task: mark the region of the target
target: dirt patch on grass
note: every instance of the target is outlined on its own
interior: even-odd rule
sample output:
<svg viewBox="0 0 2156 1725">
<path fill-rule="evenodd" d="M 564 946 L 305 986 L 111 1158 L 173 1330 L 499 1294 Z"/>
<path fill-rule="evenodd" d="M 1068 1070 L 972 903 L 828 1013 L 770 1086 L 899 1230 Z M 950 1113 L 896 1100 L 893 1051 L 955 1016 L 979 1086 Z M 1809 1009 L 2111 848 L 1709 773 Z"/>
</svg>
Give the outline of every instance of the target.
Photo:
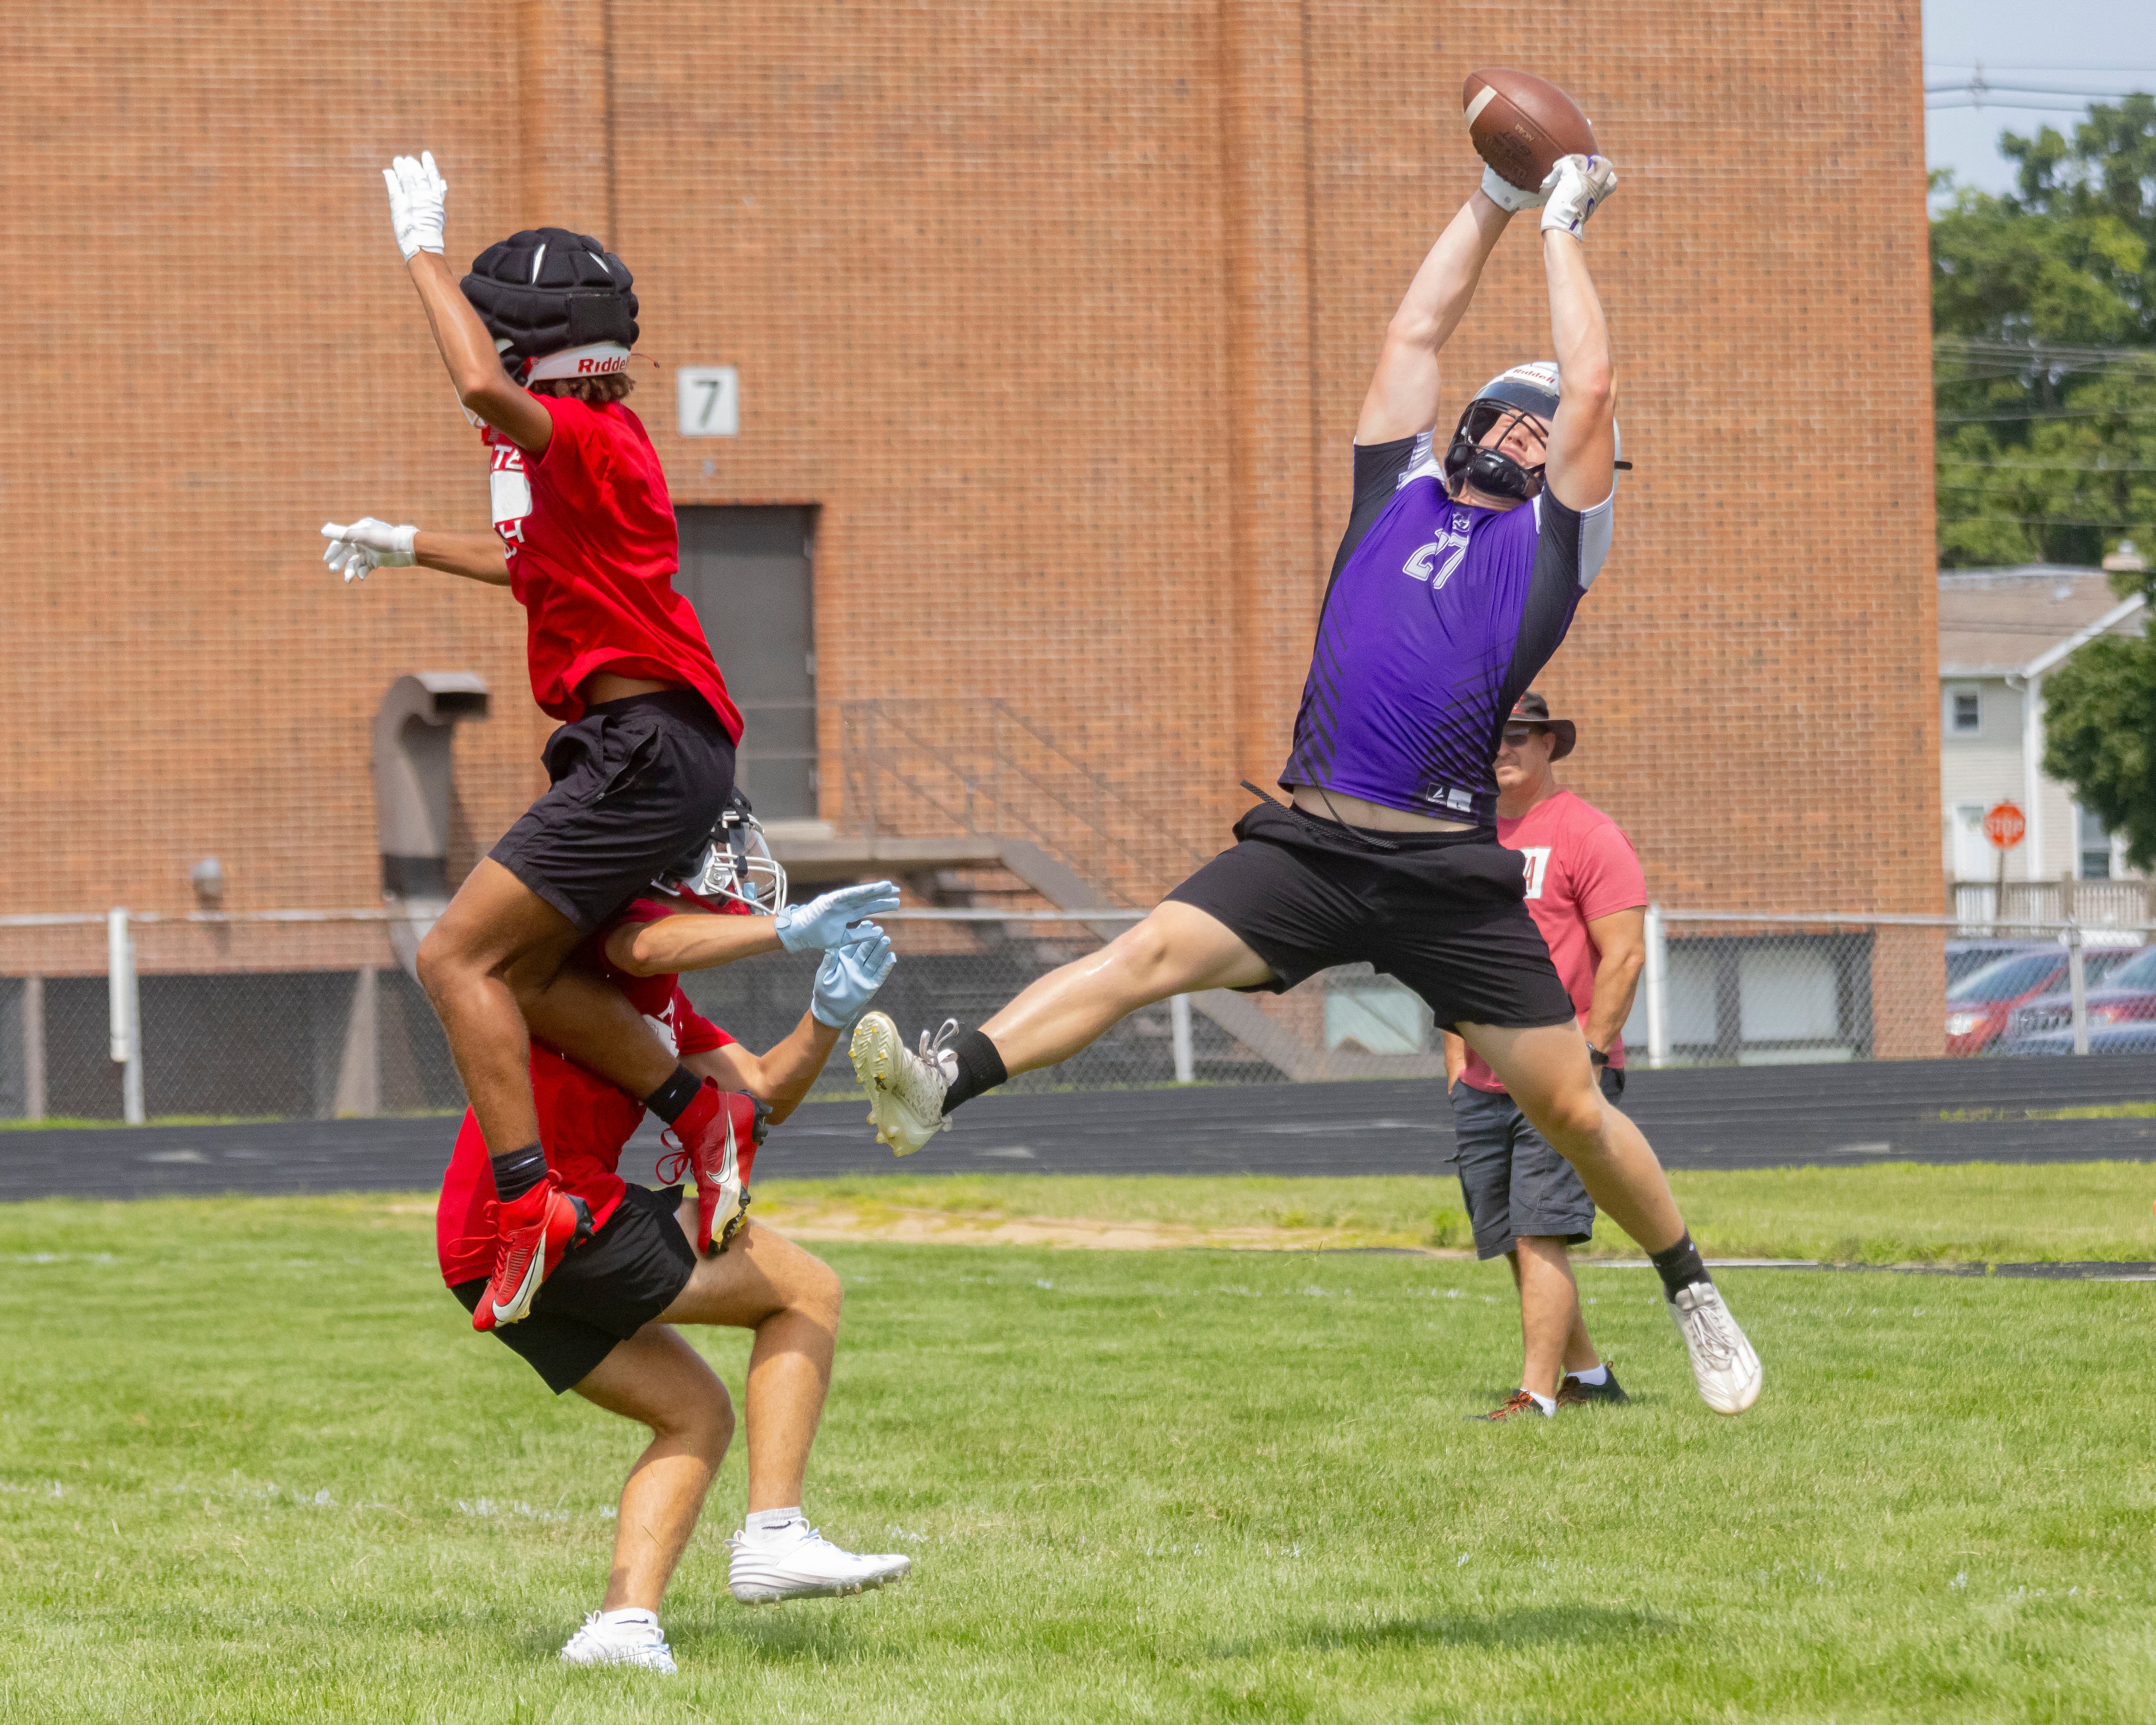
<svg viewBox="0 0 2156 1725">
<path fill-rule="evenodd" d="M 828 1207 L 787 1204 L 782 1199 L 751 1210 L 757 1221 L 789 1238 L 804 1242 L 862 1240 L 944 1245 L 1030 1245 L 1116 1250 L 1214 1248 L 1265 1250 L 1392 1248 L 1435 1256 L 1467 1257 L 1472 1253 L 1439 1250 L 1393 1236 L 1353 1230 L 1296 1229 L 1258 1225 L 1204 1225 L 1137 1219 L 1124 1220 L 1013 1215 L 1005 1213 L 886 1207 Z"/>
</svg>

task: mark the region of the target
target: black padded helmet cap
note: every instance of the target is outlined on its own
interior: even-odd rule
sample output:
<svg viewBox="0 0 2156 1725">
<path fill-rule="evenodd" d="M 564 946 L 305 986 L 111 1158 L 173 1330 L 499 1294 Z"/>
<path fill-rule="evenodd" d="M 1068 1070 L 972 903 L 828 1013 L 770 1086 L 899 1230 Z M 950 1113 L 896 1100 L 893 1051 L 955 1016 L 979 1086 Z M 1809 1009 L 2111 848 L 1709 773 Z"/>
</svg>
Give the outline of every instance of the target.
<svg viewBox="0 0 2156 1725">
<path fill-rule="evenodd" d="M 459 285 L 497 342 L 509 342 L 501 357 L 513 376 L 521 376 L 525 362 L 563 349 L 608 341 L 632 347 L 639 337 L 638 305 L 629 269 L 594 238 L 557 228 L 520 231 L 483 251 Z"/>
</svg>

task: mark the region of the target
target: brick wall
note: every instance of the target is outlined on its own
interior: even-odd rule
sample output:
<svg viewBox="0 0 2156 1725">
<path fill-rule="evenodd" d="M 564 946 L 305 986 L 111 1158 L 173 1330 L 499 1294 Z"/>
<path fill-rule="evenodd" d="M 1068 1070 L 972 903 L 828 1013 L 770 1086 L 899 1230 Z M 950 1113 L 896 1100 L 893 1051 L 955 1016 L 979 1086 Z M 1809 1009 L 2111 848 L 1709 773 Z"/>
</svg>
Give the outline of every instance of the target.
<svg viewBox="0 0 2156 1725">
<path fill-rule="evenodd" d="M 449 179 L 452 257 L 542 219 L 601 232 L 636 270 L 649 357 L 639 398 L 680 503 L 817 503 L 820 694 L 1010 702 L 1109 780 L 1156 889 L 1223 838 L 1242 778 L 1277 769 L 1346 494 L 1351 426 L 1385 320 L 1421 252 L 1478 175 L 1456 116 L 1459 80 L 1475 64 L 1537 64 L 1581 98 L 1625 177 L 1589 242 L 1614 334 L 1627 454 L 1616 551 L 1544 685 L 1583 731 L 1570 781 L 1627 824 L 1658 895 L 1676 904 L 1927 911 L 1939 907 L 1928 378 L 1917 8 L 1630 3 L 1598 18 L 1593 49 L 1566 49 L 1517 8 L 1340 4 L 695 5 L 658 0 L 436 1 L 241 13 L 162 4 L 19 13 L 0 28 L 1 176 L 16 223 L 14 434 L 0 487 L 9 523 L 1 911 L 188 907 L 187 866 L 218 855 L 234 907 L 367 904 L 377 890 L 367 721 L 391 679 L 413 669 L 476 670 L 497 691 L 492 721 L 459 728 L 457 865 L 467 865 L 541 785 L 518 614 L 505 593 L 407 571 L 343 589 L 318 564 L 318 524 L 362 513 L 482 528 L 483 473 L 393 249 L 377 170 L 393 151 L 430 145 Z M 1531 228 L 1504 244 L 1449 368 L 1447 422 L 1476 382 L 1551 345 Z M 691 443 L 673 434 L 671 367 L 738 365 L 742 435 Z"/>
</svg>

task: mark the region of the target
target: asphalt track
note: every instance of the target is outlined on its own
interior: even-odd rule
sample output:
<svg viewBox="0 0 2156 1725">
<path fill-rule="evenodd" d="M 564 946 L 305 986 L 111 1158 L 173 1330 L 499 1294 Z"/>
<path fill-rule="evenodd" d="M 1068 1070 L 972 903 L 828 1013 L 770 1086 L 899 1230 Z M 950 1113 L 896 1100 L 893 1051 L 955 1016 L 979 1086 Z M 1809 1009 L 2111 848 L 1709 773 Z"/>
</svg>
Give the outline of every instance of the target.
<svg viewBox="0 0 2156 1725">
<path fill-rule="evenodd" d="M 1449 1106 L 1435 1081 L 1382 1081 L 990 1095 L 968 1105 L 924 1152 L 901 1162 L 875 1142 L 860 1101 L 808 1104 L 777 1130 L 758 1160 L 759 1175 L 797 1178 L 994 1171 L 1076 1174 L 1436 1175 L 1449 1173 L 1453 1142 Z M 2073 1059 L 1907 1062 L 1642 1072 L 1633 1076 L 1625 1103 L 1671 1168 L 1700 1168 L 1912 1162 L 2156 1160 L 2156 1117 L 2058 1119 L 2059 1110 L 2156 1100 L 2156 1059 L 2123 1055 Z M 438 1184 L 457 1122 L 440 1117 L 215 1126 L 0 1131 L 0 1199 L 427 1189 Z M 657 1135 L 648 1124 L 623 1162 L 624 1174 L 648 1178 Z"/>
</svg>

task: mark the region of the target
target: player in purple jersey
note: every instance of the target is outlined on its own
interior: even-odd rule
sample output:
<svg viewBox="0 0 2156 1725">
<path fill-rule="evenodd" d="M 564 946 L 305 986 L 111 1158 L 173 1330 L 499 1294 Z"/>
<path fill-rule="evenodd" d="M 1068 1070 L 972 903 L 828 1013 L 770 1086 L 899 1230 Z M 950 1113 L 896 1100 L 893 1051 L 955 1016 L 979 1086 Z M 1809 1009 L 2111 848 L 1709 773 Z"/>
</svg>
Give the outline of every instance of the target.
<svg viewBox="0 0 2156 1725">
<path fill-rule="evenodd" d="M 1366 961 L 1408 985 L 1486 1062 L 1531 1122 L 1576 1168 L 1597 1204 L 1651 1255 L 1704 1399 L 1719 1413 L 1741 1413 L 1758 1399 L 1760 1363 L 1705 1270 L 1652 1151 L 1634 1123 L 1603 1098 L 1575 1013 L 1525 905 L 1522 857 L 1496 842 L 1493 762 L 1511 707 L 1558 647 L 1610 545 L 1618 450 L 1609 339 L 1581 243 L 1585 222 L 1616 183 L 1607 160 L 1579 155 L 1562 160 L 1537 193 L 1522 193 L 1490 172 L 1425 257 L 1389 329 L 1355 433 L 1353 507 L 1325 598 L 1280 803 L 1266 797 L 1236 824 L 1237 843 L 1180 886 L 1143 922 L 1098 952 L 1043 977 L 978 1029 L 958 1034 L 955 1020 L 911 1050 L 885 1014 L 861 1019 L 850 1048 L 880 1138 L 901 1154 L 920 1148 L 960 1104 L 1017 1073 L 1067 1060 L 1131 1010 L 1180 993 L 1214 988 L 1279 992 L 1331 966 Z M 1475 397 L 1439 456 L 1440 357 L 1513 213 L 1537 206 L 1557 361 L 1513 367 Z"/>
</svg>

